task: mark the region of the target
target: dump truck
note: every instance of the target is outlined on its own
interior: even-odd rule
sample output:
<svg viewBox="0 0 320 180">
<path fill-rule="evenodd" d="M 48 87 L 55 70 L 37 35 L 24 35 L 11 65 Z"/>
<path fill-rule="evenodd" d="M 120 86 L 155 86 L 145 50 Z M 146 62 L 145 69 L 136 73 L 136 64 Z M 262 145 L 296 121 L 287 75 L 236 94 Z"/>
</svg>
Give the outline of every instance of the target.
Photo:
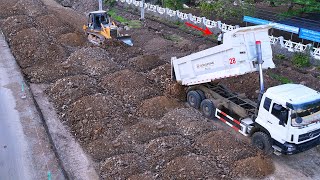
<svg viewBox="0 0 320 180">
<path fill-rule="evenodd" d="M 205 117 L 213 119 L 218 119 L 230 126 L 235 130 L 245 136 L 251 137 L 251 141 L 253 145 L 268 154 L 293 154 L 307 150 L 320 144 L 320 92 L 300 84 L 285 84 L 268 88 L 265 92 L 263 80 L 263 69 L 271 68 L 275 68 L 272 58 L 272 51 L 268 33 L 271 25 L 261 25 L 235 29 L 235 30 L 225 33 L 223 39 L 223 44 L 180 58 L 172 57 L 171 62 L 172 74 L 172 78 L 182 85 L 187 86 L 187 99 L 188 103 L 191 107 L 199 109 Z M 219 79 L 224 78 L 228 78 L 254 72 L 259 72 L 260 86 L 259 96 L 257 101 L 252 101 L 241 94 L 232 92 L 221 84 L 215 82 Z"/>
</svg>

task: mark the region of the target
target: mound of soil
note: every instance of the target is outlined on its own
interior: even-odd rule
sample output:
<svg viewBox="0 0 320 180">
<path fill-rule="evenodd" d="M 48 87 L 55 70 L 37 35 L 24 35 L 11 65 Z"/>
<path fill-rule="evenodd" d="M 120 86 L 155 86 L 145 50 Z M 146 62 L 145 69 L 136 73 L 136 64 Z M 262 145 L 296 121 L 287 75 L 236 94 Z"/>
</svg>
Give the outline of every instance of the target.
<svg viewBox="0 0 320 180">
<path fill-rule="evenodd" d="M 150 171 L 146 171 L 146 172 L 140 174 L 136 174 L 132 176 L 129 177 L 128 180 L 155 180 L 156 178 Z"/>
<path fill-rule="evenodd" d="M 190 155 L 178 157 L 167 163 L 161 172 L 161 177 L 164 179 L 213 179 L 217 179 L 221 178 L 221 174 L 223 174 L 223 172 L 217 167 L 215 162 L 207 158 L 208 157 L 192 154 L 188 154 Z"/>
<path fill-rule="evenodd" d="M 50 97 L 54 101 L 58 108 L 61 108 L 62 111 L 75 101 L 80 98 L 94 93 L 97 92 L 96 85 L 96 80 L 85 75 L 75 75 L 77 76 L 72 76 L 60 79 L 50 86 L 50 88 L 48 92 Z"/>
<path fill-rule="evenodd" d="M 145 163 L 145 159 L 137 154 L 131 153 L 127 153 L 129 154 L 124 154 L 111 157 L 100 163 L 101 178 L 106 179 L 112 179 L 116 177 L 118 178 L 116 179 L 125 179 L 131 176 L 132 175 L 144 172 L 147 168 L 146 164 Z"/>
<path fill-rule="evenodd" d="M 119 70 L 119 66 L 112 60 L 108 52 L 107 53 L 104 49 L 97 47 L 85 47 L 81 49 L 76 51 L 70 55 L 66 62 L 64 62 L 66 68 L 71 70 L 72 71 L 76 71 L 79 73 L 86 74 L 90 76 L 97 77 L 99 77 L 106 74 L 112 73 L 118 70 Z"/>
<path fill-rule="evenodd" d="M 151 140 L 149 143 L 145 144 L 145 152 L 147 161 L 148 161 L 152 168 L 153 168 L 157 171 L 159 171 L 162 167 L 164 165 L 176 157 L 181 156 L 188 154 L 191 150 L 191 144 L 189 140 L 182 137 L 182 136 L 177 135 L 173 135 L 171 136 L 166 136 Z"/>
<path fill-rule="evenodd" d="M 26 75 L 30 82 L 35 83 L 48 83 L 53 82 L 58 79 L 67 76 L 76 75 L 77 72 L 75 71 L 71 71 L 67 69 L 66 69 L 64 65 L 60 63 L 52 63 L 54 64 L 50 64 L 50 66 L 46 64 L 34 65 L 32 67 L 28 67 L 24 69 L 23 68 L 23 73 Z"/>
<path fill-rule="evenodd" d="M 170 64 L 165 64 L 160 66 L 159 66 L 153 69 L 147 73 L 147 78 L 151 80 L 160 87 L 162 91 L 166 89 L 167 85 L 171 82 L 171 68 Z"/>
<path fill-rule="evenodd" d="M 33 17 L 42 16 L 46 15 L 48 11 L 46 7 L 42 2 L 41 0 L 20 0 L 14 5 L 14 9 L 19 9 L 19 11 L 28 16 Z"/>
<path fill-rule="evenodd" d="M 24 12 L 19 9 L 21 8 L 18 8 L 14 5 L 20 0 L 9 0 L 11 1 L 4 0 L 0 0 L 0 10 L 1 8 L 0 15 L 0 19 L 4 19 L 8 17 L 18 15 L 22 15 L 23 13 Z"/>
<path fill-rule="evenodd" d="M 101 94 L 94 94 L 96 95 L 85 96 L 81 98 L 72 104 L 70 106 L 67 111 L 65 118 L 75 136 L 81 140 L 88 140 L 95 139 L 103 135 L 107 128 L 107 119 L 115 119 L 125 115 L 126 111 L 121 101 L 111 96 L 105 96 Z"/>
<path fill-rule="evenodd" d="M 117 139 L 117 141 L 129 141 L 133 143 L 138 143 L 142 144 L 148 142 L 153 139 L 160 137 L 176 134 L 176 130 L 175 127 L 169 126 L 171 125 L 161 123 L 157 121 L 148 119 L 144 119 L 122 132 Z"/>
<path fill-rule="evenodd" d="M 180 134 L 189 138 L 194 138 L 197 136 L 208 133 L 208 132 L 217 130 L 216 129 L 216 128 L 211 121 L 202 116 L 202 114 L 198 111 L 193 108 L 183 108 L 179 109 L 175 109 L 167 113 L 160 119 L 160 123 L 165 124 L 169 126 L 175 127 L 177 129 L 177 133 Z"/>
<path fill-rule="evenodd" d="M 17 16 L 12 16 L 5 19 L 1 26 L 2 30 L 9 41 L 13 41 L 12 40 L 11 38 L 16 35 L 16 33 L 24 29 L 28 29 L 32 27 L 33 27 L 33 19 L 28 16 L 24 15 L 15 15 Z"/>
<path fill-rule="evenodd" d="M 153 98 L 144 100 L 141 104 L 138 110 L 138 113 L 145 117 L 152 118 L 158 118 L 162 117 L 165 113 L 173 109 L 177 108 L 182 107 L 182 104 L 173 99 L 170 99 L 164 96 L 158 96 Z"/>
<path fill-rule="evenodd" d="M 61 46 L 54 44 L 49 43 L 47 38 L 42 33 L 42 32 L 33 27 L 31 28 L 22 30 L 17 32 L 16 36 L 12 37 L 11 40 L 13 46 L 12 50 L 20 66 L 23 68 L 29 67 L 38 64 L 51 63 L 58 62 L 62 62 L 67 55 L 65 50 Z"/>
<path fill-rule="evenodd" d="M 258 155 L 258 156 L 246 158 L 246 159 L 239 160 L 234 163 L 233 174 L 238 176 L 239 177 L 259 178 L 261 178 L 271 174 L 274 172 L 274 166 L 272 160 L 269 158 L 263 157 L 265 156 Z"/>
<path fill-rule="evenodd" d="M 153 88 L 152 89 L 151 85 L 143 75 L 139 73 L 126 69 L 106 76 L 102 78 L 100 85 L 100 86 L 106 90 L 112 90 L 113 92 L 118 94 L 122 96 L 124 101 L 127 102 L 132 103 L 136 103 L 144 99 L 146 99 L 159 95 L 157 90 Z"/>
<path fill-rule="evenodd" d="M 63 34 L 58 37 L 58 42 L 66 46 L 77 47 L 83 46 L 86 42 L 86 40 L 84 36 L 79 34 L 80 33 L 66 33 L 68 34 Z"/>
<path fill-rule="evenodd" d="M 165 62 L 158 57 L 160 56 L 152 55 L 142 55 L 130 59 L 129 62 L 131 64 L 139 71 L 147 72 L 158 66 L 163 65 Z"/>
<path fill-rule="evenodd" d="M 217 160 L 221 161 L 221 163 L 229 167 L 231 167 L 234 161 L 254 156 L 258 153 L 254 149 L 250 148 L 250 145 L 244 143 L 236 139 L 230 134 L 227 132 L 220 130 L 217 131 L 209 133 L 197 138 L 197 139 L 194 145 L 198 152 L 204 155 L 206 155 L 215 156 Z"/>
<path fill-rule="evenodd" d="M 35 19 L 36 21 L 36 25 L 38 26 L 45 32 L 51 36 L 56 37 L 61 35 L 62 34 L 73 32 L 73 31 L 69 26 L 68 24 L 64 23 L 64 20 L 58 18 L 56 15 L 52 14 L 47 14 L 49 15 L 40 16 Z"/>
</svg>

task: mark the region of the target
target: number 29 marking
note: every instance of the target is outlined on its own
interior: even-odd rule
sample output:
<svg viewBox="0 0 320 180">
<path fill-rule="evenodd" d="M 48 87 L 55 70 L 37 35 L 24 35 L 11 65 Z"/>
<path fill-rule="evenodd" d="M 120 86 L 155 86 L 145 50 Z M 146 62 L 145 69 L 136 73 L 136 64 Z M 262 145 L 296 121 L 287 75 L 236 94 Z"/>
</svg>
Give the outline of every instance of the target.
<svg viewBox="0 0 320 180">
<path fill-rule="evenodd" d="M 234 58 L 230 58 L 229 61 L 230 64 L 236 64 L 236 59 Z"/>
</svg>

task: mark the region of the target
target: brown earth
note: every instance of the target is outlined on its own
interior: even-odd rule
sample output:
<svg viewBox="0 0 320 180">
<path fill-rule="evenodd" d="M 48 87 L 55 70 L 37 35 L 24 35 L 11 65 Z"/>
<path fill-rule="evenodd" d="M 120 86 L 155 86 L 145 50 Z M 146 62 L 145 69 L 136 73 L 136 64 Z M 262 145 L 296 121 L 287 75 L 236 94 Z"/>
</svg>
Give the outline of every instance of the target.
<svg viewBox="0 0 320 180">
<path fill-rule="evenodd" d="M 16 59 L 29 82 L 36 83 L 49 83 L 50 87 L 46 91 L 59 114 L 61 119 L 68 127 L 87 153 L 91 155 L 96 164 L 101 179 L 109 179 L 113 178 L 122 179 L 197 179 L 230 179 L 240 175 L 244 177 L 263 177 L 273 172 L 273 166 L 269 158 L 259 156 L 258 152 L 240 139 L 236 139 L 233 135 L 217 129 L 212 121 L 203 117 L 199 111 L 191 108 L 185 108 L 183 104 L 185 97 L 185 88 L 171 81 L 170 59 L 175 56 L 180 57 L 213 46 L 214 43 L 203 38 L 182 32 L 176 29 L 148 19 L 141 28 L 134 29 L 130 32 L 134 41 L 134 47 L 128 47 L 116 41 L 112 41 L 105 47 L 96 47 L 85 42 L 85 37 L 74 24 L 83 24 L 78 20 L 83 18 L 84 11 L 89 10 L 93 5 L 92 1 L 82 0 L 77 1 L 72 5 L 79 13 L 71 12 L 61 8 L 48 8 L 42 2 L 50 5 L 51 0 L 30 0 L 10 1 L 0 0 L 0 16 L 1 28 L 5 35 Z M 267 71 L 265 78 L 268 86 L 282 83 L 271 74 L 285 76 L 295 82 L 302 83 L 319 90 L 318 77 L 304 72 L 313 72 L 319 70 L 310 68 L 304 69 L 294 68 L 290 62 L 277 60 L 277 69 Z M 234 91 L 247 94 L 249 98 L 253 99 L 257 96 L 258 84 L 258 74 L 250 74 L 220 81 Z M 138 19 L 138 16 L 123 11 L 118 13 L 128 19 Z M 234 166 L 243 169 L 242 173 L 233 170 Z M 80 17 L 75 19 L 61 17 Z"/>
</svg>

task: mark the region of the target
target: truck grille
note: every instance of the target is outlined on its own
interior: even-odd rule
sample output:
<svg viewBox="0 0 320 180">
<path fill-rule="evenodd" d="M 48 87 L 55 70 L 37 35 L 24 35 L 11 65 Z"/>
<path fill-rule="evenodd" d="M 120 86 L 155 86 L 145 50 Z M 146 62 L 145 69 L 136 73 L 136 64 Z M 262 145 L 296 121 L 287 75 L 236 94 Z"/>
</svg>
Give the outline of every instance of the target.
<svg viewBox="0 0 320 180">
<path fill-rule="evenodd" d="M 319 135 L 320 133 L 320 129 L 307 133 L 300 135 L 299 136 L 298 140 L 299 142 L 302 141 L 312 138 L 313 138 Z"/>
</svg>

